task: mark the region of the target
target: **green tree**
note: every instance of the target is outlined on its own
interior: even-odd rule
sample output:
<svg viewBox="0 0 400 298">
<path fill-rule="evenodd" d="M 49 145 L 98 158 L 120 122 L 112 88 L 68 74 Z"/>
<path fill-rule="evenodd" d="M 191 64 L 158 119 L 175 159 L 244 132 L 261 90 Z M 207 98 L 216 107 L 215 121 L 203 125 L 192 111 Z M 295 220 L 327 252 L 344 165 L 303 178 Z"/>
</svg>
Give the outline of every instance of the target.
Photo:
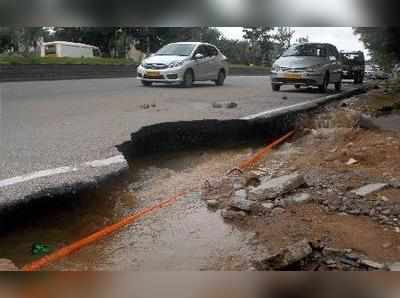
<svg viewBox="0 0 400 298">
<path fill-rule="evenodd" d="M 245 27 L 243 30 L 243 38 L 249 41 L 251 49 L 251 55 L 252 63 L 258 65 L 270 65 L 271 61 L 270 56 L 273 49 L 273 36 L 271 33 L 274 27 L 259 26 L 261 27 Z"/>
<path fill-rule="evenodd" d="M 361 40 L 369 51 L 373 61 L 375 61 L 387 70 L 390 70 L 394 64 L 400 62 L 400 27 L 355 27 L 354 30 L 355 34 L 358 34 Z"/>
<path fill-rule="evenodd" d="M 281 55 L 284 51 L 290 47 L 291 43 L 291 41 L 295 32 L 295 30 L 294 30 L 289 27 L 277 27 L 276 32 L 273 36 L 274 40 L 277 42 L 278 50 L 279 55 Z"/>
<path fill-rule="evenodd" d="M 48 33 L 46 29 L 42 27 L 0 27 L 0 51 L 11 50 L 24 54 L 28 54 L 32 48 L 36 48 L 38 39 L 41 37 L 44 37 L 48 35 Z"/>
</svg>

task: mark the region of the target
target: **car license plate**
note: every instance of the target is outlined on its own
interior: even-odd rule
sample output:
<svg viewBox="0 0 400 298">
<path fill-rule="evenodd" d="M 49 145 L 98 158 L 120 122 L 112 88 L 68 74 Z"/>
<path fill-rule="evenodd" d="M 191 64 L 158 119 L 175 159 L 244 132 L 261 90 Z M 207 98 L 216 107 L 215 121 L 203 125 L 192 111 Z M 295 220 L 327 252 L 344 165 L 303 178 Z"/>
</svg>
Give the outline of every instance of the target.
<svg viewBox="0 0 400 298">
<path fill-rule="evenodd" d="M 285 73 L 284 76 L 285 78 L 290 79 L 301 79 L 302 77 L 302 75 L 301 74 L 293 73 Z"/>
<path fill-rule="evenodd" d="M 151 77 L 158 77 L 160 76 L 160 72 L 156 71 L 148 71 L 144 74 L 146 74 L 146 76 Z"/>
</svg>

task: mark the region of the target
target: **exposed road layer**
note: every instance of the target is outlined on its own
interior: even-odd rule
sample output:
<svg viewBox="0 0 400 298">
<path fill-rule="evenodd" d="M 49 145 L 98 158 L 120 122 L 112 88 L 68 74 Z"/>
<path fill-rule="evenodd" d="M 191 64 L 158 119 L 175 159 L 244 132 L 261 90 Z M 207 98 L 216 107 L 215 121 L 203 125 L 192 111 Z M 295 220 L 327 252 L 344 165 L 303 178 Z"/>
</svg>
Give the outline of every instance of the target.
<svg viewBox="0 0 400 298">
<path fill-rule="evenodd" d="M 118 231 L 124 227 L 135 222 L 148 214 L 152 213 L 162 208 L 169 206 L 174 203 L 177 199 L 183 195 L 183 192 L 150 207 L 142 209 L 126 217 L 120 221 L 104 228 L 82 239 L 60 249 L 38 260 L 26 265 L 21 269 L 24 271 L 35 271 L 39 270 L 47 265 L 74 253 L 82 248 L 102 239 Z M 269 144 L 247 160 L 240 164 L 239 168 L 243 170 L 247 169 L 254 165 L 262 158 L 269 153 L 272 148 L 282 143 L 294 133 L 294 131 L 290 131 L 290 132 Z"/>
</svg>

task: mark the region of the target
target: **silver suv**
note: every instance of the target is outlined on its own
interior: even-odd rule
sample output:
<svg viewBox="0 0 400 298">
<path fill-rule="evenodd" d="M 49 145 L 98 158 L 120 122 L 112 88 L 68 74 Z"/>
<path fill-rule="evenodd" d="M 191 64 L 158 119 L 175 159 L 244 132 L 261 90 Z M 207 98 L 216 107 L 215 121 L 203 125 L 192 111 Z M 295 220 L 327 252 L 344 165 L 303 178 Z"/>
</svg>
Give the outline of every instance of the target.
<svg viewBox="0 0 400 298">
<path fill-rule="evenodd" d="M 342 77 L 342 64 L 340 59 L 340 55 L 336 47 L 327 43 L 305 43 L 292 46 L 273 64 L 271 77 L 272 89 L 279 92 L 281 86 L 286 84 L 293 85 L 297 88 L 301 86 L 318 86 L 321 92 L 326 92 L 329 83 L 334 83 L 336 91 L 341 91 Z"/>
<path fill-rule="evenodd" d="M 144 86 L 150 86 L 154 83 L 178 83 L 185 87 L 191 87 L 194 81 L 205 81 L 210 80 L 214 81 L 217 86 L 223 85 L 228 72 L 228 67 L 227 58 L 214 46 L 208 43 L 192 42 L 180 42 L 166 45 L 154 54 L 144 60 L 137 69 L 137 78 L 140 79 Z"/>
</svg>

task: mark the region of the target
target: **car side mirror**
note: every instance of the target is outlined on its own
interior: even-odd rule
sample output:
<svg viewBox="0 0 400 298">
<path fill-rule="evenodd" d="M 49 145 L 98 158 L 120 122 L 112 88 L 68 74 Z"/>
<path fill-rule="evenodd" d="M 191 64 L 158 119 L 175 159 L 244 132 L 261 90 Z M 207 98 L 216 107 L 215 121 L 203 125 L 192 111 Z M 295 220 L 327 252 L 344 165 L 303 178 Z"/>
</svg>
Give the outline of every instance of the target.
<svg viewBox="0 0 400 298">
<path fill-rule="evenodd" d="M 204 55 L 200 53 L 198 53 L 194 55 L 194 59 L 196 60 L 204 58 Z"/>
</svg>

